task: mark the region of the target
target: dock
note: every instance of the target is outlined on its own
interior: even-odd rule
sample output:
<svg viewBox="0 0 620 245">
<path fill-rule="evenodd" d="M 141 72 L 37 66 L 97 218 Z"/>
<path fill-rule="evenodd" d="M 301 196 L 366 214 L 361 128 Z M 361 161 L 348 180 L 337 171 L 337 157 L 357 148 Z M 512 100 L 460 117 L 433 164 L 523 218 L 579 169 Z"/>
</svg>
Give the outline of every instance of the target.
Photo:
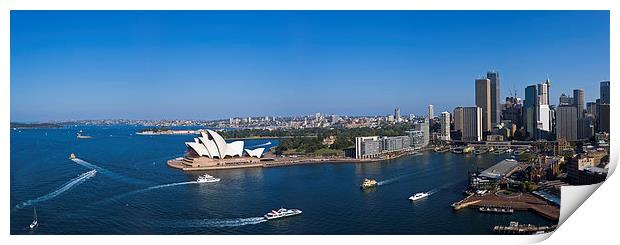
<svg viewBox="0 0 620 245">
<path fill-rule="evenodd" d="M 477 195 L 473 194 L 458 202 L 455 202 L 452 206 L 455 211 L 468 207 L 481 209 L 479 208 L 494 207 L 500 207 L 514 210 L 531 211 L 551 220 L 559 220 L 560 212 L 559 208 L 545 200 L 528 193 L 518 193 L 517 195 L 509 196 L 503 196 L 496 193 L 489 193 L 484 195 Z"/>
<path fill-rule="evenodd" d="M 539 234 L 551 232 L 555 230 L 557 226 L 556 225 L 548 226 L 538 226 L 530 224 L 520 224 L 514 221 L 511 221 L 509 226 L 494 226 L 493 231 L 497 234 Z"/>
</svg>

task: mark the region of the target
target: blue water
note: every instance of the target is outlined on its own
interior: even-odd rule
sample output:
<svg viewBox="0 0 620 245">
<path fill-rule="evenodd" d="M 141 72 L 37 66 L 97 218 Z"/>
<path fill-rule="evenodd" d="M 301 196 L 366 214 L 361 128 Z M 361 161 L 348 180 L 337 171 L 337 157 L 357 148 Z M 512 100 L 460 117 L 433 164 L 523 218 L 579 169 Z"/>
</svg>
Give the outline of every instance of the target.
<svg viewBox="0 0 620 245">
<path fill-rule="evenodd" d="M 202 172 L 184 172 L 166 166 L 166 160 L 180 156 L 185 152 L 184 142 L 193 140 L 191 135 L 139 136 L 134 134 L 142 127 L 130 126 L 78 126 L 60 129 L 36 129 L 11 131 L 11 234 L 491 234 L 492 226 L 514 220 L 525 223 L 548 225 L 554 223 L 530 212 L 517 212 L 513 215 L 480 213 L 472 208 L 453 213 L 450 204 L 463 198 L 462 192 L 467 185 L 467 171 L 476 166 L 487 167 L 503 159 L 493 155 L 460 155 L 428 152 L 423 155 L 372 163 L 341 163 L 210 171 L 208 173 L 222 179 L 218 183 L 198 184 L 194 182 Z M 266 222 L 261 215 L 280 207 L 301 209 L 305 213 L 295 217 Z M 375 190 L 361 191 L 358 184 L 366 177 L 378 179 L 381 184 Z M 270 142 L 269 147 L 277 146 L 277 140 L 247 140 L 247 148 L 262 146 Z M 33 206 L 36 206 L 40 225 L 33 233 L 26 228 L 32 220 Z M 431 196 L 413 203 L 408 200 L 409 196 L 421 191 L 433 191 Z M 78 140 L 75 135 L 80 129 L 95 138 Z M 95 176 L 79 179 L 79 175 L 93 169 L 97 171 Z M 70 153 L 77 153 L 78 162 L 69 159 Z"/>
</svg>

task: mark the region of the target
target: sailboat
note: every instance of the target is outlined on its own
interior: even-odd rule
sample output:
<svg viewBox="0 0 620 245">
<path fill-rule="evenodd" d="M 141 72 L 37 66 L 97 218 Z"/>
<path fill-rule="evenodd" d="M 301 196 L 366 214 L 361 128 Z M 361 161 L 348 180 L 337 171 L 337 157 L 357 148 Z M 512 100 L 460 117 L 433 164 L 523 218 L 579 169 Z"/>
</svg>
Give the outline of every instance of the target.
<svg viewBox="0 0 620 245">
<path fill-rule="evenodd" d="M 30 229 L 33 229 L 38 226 L 38 220 L 36 212 L 36 206 L 34 209 L 34 218 L 33 222 L 29 225 Z"/>
</svg>

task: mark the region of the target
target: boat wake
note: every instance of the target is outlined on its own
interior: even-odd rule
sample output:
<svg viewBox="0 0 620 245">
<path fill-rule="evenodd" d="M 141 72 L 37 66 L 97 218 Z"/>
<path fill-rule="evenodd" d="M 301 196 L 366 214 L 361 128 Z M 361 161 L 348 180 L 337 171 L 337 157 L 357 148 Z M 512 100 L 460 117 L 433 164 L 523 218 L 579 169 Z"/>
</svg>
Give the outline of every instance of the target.
<svg viewBox="0 0 620 245">
<path fill-rule="evenodd" d="M 15 209 L 20 209 L 34 204 L 43 202 L 54 198 L 58 196 L 76 186 L 95 176 L 98 170 L 92 170 L 81 174 L 77 177 L 71 180 L 64 184 L 59 188 L 52 192 L 43 196 L 21 203 L 23 204 L 16 205 Z"/>
<path fill-rule="evenodd" d="M 413 175 L 415 175 L 418 173 L 409 173 L 411 174 L 407 174 L 391 178 L 377 182 L 377 185 L 380 186 L 381 186 L 396 182 L 402 179 L 409 177 Z"/>
<path fill-rule="evenodd" d="M 440 189 L 433 189 L 427 192 L 427 193 L 429 196 L 434 194 L 438 192 L 439 192 Z"/>
<path fill-rule="evenodd" d="M 118 180 L 123 182 L 130 183 L 147 184 L 145 181 L 137 179 L 127 177 L 123 176 L 111 171 L 93 164 L 78 158 L 73 158 L 75 159 L 70 159 L 76 163 L 88 168 L 96 170 L 102 174 L 107 176 Z"/>
<path fill-rule="evenodd" d="M 262 144 L 250 146 L 250 148 L 256 148 L 260 147 L 267 146 L 271 145 L 273 143 L 270 141 Z"/>
<path fill-rule="evenodd" d="M 245 218 L 223 219 L 199 219 L 182 221 L 178 222 L 177 227 L 185 227 L 183 228 L 192 227 L 234 227 L 259 224 L 268 221 L 263 217 L 254 217 L 250 218 Z"/>
<path fill-rule="evenodd" d="M 184 185 L 193 184 L 198 184 L 198 182 L 196 181 L 190 181 L 186 182 L 180 182 L 174 183 L 164 184 L 153 186 L 146 188 L 133 191 L 122 194 L 108 198 L 102 201 L 96 203 L 94 204 L 98 204 L 110 201 L 117 201 L 128 196 L 134 195 L 140 193 L 147 192 L 153 190 L 169 187 Z"/>
</svg>

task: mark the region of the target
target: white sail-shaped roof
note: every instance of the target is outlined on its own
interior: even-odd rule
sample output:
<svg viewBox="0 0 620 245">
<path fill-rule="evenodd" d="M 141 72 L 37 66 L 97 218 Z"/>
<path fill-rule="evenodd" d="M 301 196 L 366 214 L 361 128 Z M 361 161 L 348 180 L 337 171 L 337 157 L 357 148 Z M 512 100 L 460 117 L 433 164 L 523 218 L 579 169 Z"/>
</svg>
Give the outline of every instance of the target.
<svg viewBox="0 0 620 245">
<path fill-rule="evenodd" d="M 245 149 L 245 151 L 249 156 L 254 157 L 261 158 L 264 152 L 265 148 L 257 148 L 252 150 L 248 149 Z"/>
<path fill-rule="evenodd" d="M 186 146 L 187 145 L 197 153 L 198 155 L 203 156 L 210 156 L 205 146 L 202 144 L 194 142 L 186 142 Z"/>
<path fill-rule="evenodd" d="M 227 143 L 226 150 L 226 156 L 232 156 L 230 157 L 237 156 L 242 156 L 243 152 L 244 142 L 242 141 L 235 141 L 228 144 Z"/>
<path fill-rule="evenodd" d="M 227 150 L 226 152 L 227 145 L 225 141 L 222 136 L 219 135 L 219 134 L 212 130 L 207 129 L 207 132 L 217 147 L 219 154 L 219 158 L 224 158 L 226 155 Z"/>
<path fill-rule="evenodd" d="M 213 156 L 219 156 L 219 153 L 216 146 L 214 145 L 216 144 L 211 141 L 207 139 L 209 138 L 200 137 L 198 138 L 200 142 L 200 143 L 204 145 L 208 152 L 210 158 L 213 158 Z"/>
</svg>

